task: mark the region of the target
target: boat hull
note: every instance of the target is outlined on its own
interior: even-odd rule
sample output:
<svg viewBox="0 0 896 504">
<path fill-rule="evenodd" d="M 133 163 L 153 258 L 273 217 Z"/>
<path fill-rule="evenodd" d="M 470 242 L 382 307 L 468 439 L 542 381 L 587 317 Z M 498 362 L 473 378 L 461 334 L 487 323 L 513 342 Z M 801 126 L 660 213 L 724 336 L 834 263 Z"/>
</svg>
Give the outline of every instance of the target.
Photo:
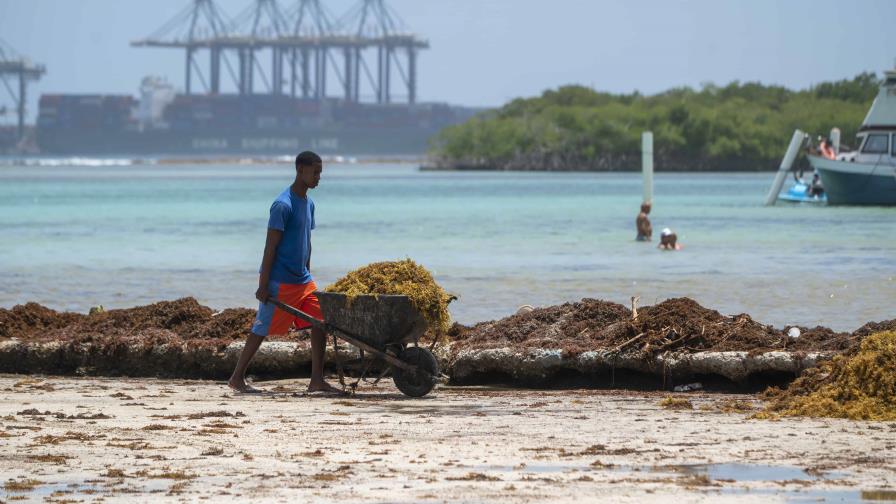
<svg viewBox="0 0 896 504">
<path fill-rule="evenodd" d="M 889 164 L 889 160 L 876 164 L 871 164 L 827 159 L 815 156 L 808 156 L 811 165 L 819 173 L 827 195 L 828 204 L 835 205 L 880 205 L 889 206 L 896 205 L 896 166 Z"/>
</svg>

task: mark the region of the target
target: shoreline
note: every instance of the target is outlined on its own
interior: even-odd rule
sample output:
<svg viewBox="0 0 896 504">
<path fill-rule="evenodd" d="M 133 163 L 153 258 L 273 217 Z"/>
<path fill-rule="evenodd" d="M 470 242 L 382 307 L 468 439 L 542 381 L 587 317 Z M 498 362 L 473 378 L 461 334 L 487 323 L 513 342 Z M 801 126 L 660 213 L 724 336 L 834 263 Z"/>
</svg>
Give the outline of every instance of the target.
<svg viewBox="0 0 896 504">
<path fill-rule="evenodd" d="M 274 165 L 293 163 L 294 157 L 290 155 L 275 155 L 230 155 L 216 156 L 212 155 L 182 156 L 134 156 L 120 155 L 98 156 L 79 155 L 75 156 L 11 155 L 0 155 L 0 167 L 9 166 L 24 166 L 47 167 L 61 166 L 104 167 L 229 164 L 238 165 Z M 500 172 L 517 173 L 540 172 L 569 173 L 641 173 L 641 167 L 632 165 L 621 165 L 617 168 L 596 169 L 525 167 L 472 166 L 460 164 L 437 165 L 432 163 L 429 155 L 343 155 L 331 154 L 321 156 L 325 163 L 346 165 L 369 164 L 389 164 L 416 165 L 421 172 Z M 740 174 L 773 173 L 778 169 L 766 166 L 754 169 L 735 168 L 729 169 L 716 167 L 706 168 L 696 168 L 692 165 L 684 165 L 671 168 L 657 165 L 654 172 L 667 173 L 721 174 Z"/>
</svg>

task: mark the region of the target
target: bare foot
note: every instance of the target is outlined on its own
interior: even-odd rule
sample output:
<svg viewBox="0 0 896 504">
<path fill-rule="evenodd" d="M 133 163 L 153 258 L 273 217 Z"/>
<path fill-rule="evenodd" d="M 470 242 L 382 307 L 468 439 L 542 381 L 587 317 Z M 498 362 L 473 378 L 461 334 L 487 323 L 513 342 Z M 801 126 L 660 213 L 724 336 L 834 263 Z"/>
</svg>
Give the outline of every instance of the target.
<svg viewBox="0 0 896 504">
<path fill-rule="evenodd" d="M 256 394 L 264 392 L 259 389 L 253 387 L 249 385 L 243 380 L 236 380 L 232 378 L 228 382 L 228 386 L 233 390 L 240 393 L 251 394 Z"/>
<path fill-rule="evenodd" d="M 308 392 L 323 392 L 333 394 L 348 395 L 345 391 L 335 387 L 324 381 L 319 382 L 313 382 L 309 384 L 308 389 L 307 387 Z"/>
</svg>

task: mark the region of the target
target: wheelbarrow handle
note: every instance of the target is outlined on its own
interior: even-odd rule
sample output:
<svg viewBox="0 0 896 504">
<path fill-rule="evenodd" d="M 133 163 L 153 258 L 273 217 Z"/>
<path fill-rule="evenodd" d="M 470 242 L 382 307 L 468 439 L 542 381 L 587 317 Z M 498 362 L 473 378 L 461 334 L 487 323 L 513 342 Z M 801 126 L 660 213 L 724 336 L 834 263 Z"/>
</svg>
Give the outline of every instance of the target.
<svg viewBox="0 0 896 504">
<path fill-rule="evenodd" d="M 270 298 L 267 302 L 271 303 L 282 310 L 301 319 L 317 328 L 325 330 L 327 329 L 326 324 L 324 321 L 317 318 L 298 309 L 280 301 L 274 298 Z"/>
<path fill-rule="evenodd" d="M 337 332 L 339 337 L 350 344 L 369 352 L 385 360 L 390 364 L 410 372 L 417 372 L 417 366 L 406 363 L 394 355 L 373 347 L 367 343 L 361 341 L 354 335 L 337 327 L 328 325 L 325 321 L 316 318 L 298 309 L 271 297 L 268 301 L 283 310 L 299 318 L 326 332 Z"/>
</svg>

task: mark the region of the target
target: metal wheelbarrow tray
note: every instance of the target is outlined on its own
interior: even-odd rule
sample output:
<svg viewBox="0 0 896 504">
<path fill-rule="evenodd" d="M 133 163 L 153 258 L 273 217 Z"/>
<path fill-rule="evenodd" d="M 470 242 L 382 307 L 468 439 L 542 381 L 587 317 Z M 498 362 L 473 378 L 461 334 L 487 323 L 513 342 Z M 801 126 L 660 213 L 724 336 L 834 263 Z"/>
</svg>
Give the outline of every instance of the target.
<svg viewBox="0 0 896 504">
<path fill-rule="evenodd" d="M 298 309 L 274 299 L 269 301 L 279 308 L 372 355 L 388 364 L 392 371 L 393 380 L 400 391 L 408 396 L 421 397 L 429 393 L 438 381 L 439 371 L 436 359 L 428 349 L 416 345 L 425 331 L 426 323 L 421 313 L 413 305 L 407 296 L 395 295 L 364 295 L 350 298 L 344 294 L 315 291 L 325 320 L 320 320 Z"/>
</svg>

